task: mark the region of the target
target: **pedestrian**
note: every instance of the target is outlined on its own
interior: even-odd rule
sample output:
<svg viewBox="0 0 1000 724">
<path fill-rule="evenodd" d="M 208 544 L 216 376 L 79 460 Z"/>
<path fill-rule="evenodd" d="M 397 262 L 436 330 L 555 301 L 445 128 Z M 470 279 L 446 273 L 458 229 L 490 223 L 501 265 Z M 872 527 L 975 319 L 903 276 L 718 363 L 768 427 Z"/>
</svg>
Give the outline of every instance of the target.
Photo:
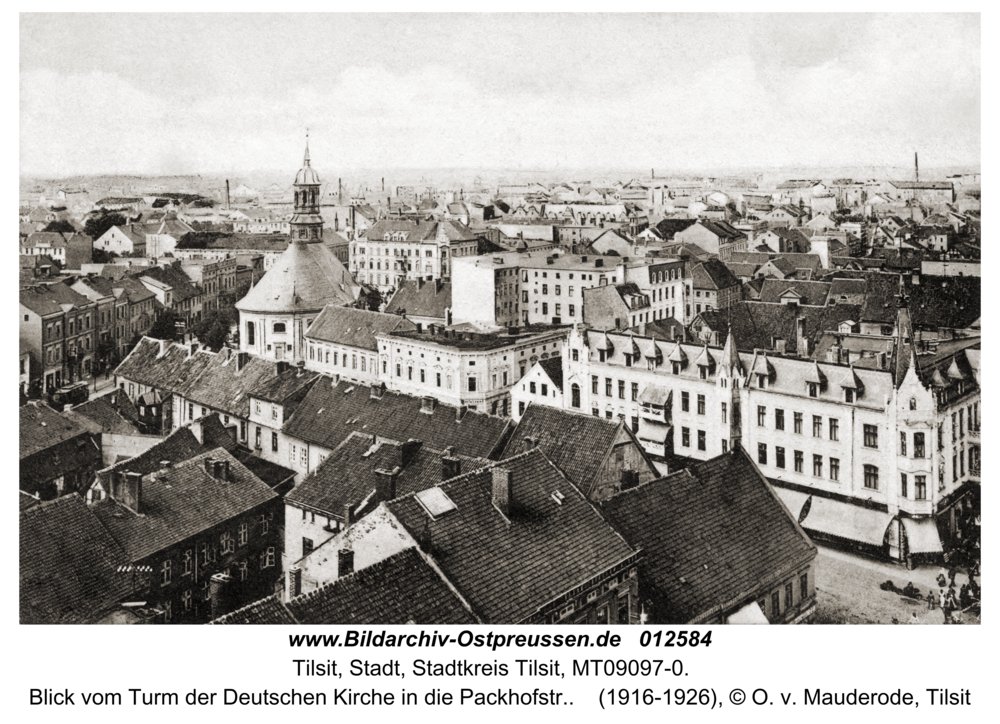
<svg viewBox="0 0 1000 724">
<path fill-rule="evenodd" d="M 928 610 L 935 610 L 935 595 L 933 590 L 929 590 L 928 594 L 926 599 L 928 604 Z"/>
<path fill-rule="evenodd" d="M 957 566 L 952 565 L 948 571 L 949 581 L 951 586 L 954 587 L 955 583 L 955 579 L 958 571 Z"/>
<path fill-rule="evenodd" d="M 944 568 L 941 568 L 937 577 L 937 583 L 939 587 L 943 589 L 946 584 L 946 572 Z"/>
<path fill-rule="evenodd" d="M 911 612 L 911 617 L 908 623 L 911 624 L 919 624 L 920 622 L 917 616 L 917 614 L 914 610 L 914 612 Z"/>
<path fill-rule="evenodd" d="M 949 601 L 946 590 L 942 587 L 939 592 L 939 603 L 943 613 L 945 625 L 950 623 L 951 613 L 949 606 Z"/>
</svg>

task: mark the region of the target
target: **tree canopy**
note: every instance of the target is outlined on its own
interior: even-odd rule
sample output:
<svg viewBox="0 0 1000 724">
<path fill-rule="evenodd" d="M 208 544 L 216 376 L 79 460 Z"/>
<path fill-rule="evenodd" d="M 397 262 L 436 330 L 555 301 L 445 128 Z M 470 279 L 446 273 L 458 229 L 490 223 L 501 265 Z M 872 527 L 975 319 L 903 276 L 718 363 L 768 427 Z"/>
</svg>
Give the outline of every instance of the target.
<svg viewBox="0 0 1000 724">
<path fill-rule="evenodd" d="M 70 222 L 65 220 L 54 220 L 44 227 L 42 231 L 47 232 L 55 232 L 67 234 L 72 234 L 76 232 L 76 230 Z"/>
<path fill-rule="evenodd" d="M 194 324 L 189 331 L 194 334 L 202 345 L 209 348 L 213 351 L 218 351 L 225 346 L 230 337 L 230 331 L 238 322 L 238 313 L 234 306 L 227 305 L 204 315 L 201 321 Z"/>
<path fill-rule="evenodd" d="M 84 228 L 84 232 L 93 239 L 96 240 L 102 236 L 110 229 L 114 226 L 121 226 L 127 223 L 126 217 L 118 213 L 105 213 L 89 218 L 85 223 Z"/>
</svg>

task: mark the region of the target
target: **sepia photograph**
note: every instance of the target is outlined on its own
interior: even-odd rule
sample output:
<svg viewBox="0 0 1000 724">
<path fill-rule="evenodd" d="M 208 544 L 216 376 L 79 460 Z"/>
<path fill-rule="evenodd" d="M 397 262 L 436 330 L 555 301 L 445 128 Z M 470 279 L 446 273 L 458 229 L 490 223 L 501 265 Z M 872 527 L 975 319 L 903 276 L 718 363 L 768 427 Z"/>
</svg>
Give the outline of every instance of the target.
<svg viewBox="0 0 1000 724">
<path fill-rule="evenodd" d="M 684 626 L 707 646 L 725 625 L 980 625 L 981 619 L 981 22 L 979 13 L 403 13 L 22 13 L 19 17 L 19 624 L 244 624 L 472 627 L 531 624 Z"/>
</svg>

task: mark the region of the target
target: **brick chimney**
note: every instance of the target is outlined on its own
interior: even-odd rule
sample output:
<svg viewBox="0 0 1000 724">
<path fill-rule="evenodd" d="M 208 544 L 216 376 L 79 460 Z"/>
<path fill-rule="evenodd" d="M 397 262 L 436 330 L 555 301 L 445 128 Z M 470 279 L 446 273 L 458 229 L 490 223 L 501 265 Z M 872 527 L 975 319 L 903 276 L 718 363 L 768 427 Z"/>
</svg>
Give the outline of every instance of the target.
<svg viewBox="0 0 1000 724">
<path fill-rule="evenodd" d="M 398 455 L 397 458 L 397 466 L 402 469 L 407 468 L 414 459 L 423 442 L 412 438 L 397 446 Z"/>
<path fill-rule="evenodd" d="M 288 584 L 289 598 L 293 598 L 298 596 L 301 594 L 302 570 L 299 566 L 292 566 L 289 570 L 289 580 Z"/>
<path fill-rule="evenodd" d="M 241 371 L 249 362 L 250 358 L 250 354 L 247 352 L 238 352 L 236 355 L 236 361 L 237 371 Z"/>
<path fill-rule="evenodd" d="M 513 500 L 512 491 L 512 472 L 508 469 L 495 466 L 492 470 L 492 499 L 494 504 L 506 517 L 510 517 L 510 511 Z"/>
<path fill-rule="evenodd" d="M 141 474 L 134 472 L 119 473 L 119 482 L 118 489 L 114 496 L 118 502 L 139 515 L 143 514 L 142 499 L 142 478 Z"/>
<path fill-rule="evenodd" d="M 209 592 L 211 605 L 211 615 L 212 619 L 216 619 L 230 612 L 229 607 L 228 595 L 229 589 L 228 585 L 232 579 L 230 576 L 224 573 L 215 573 L 210 579 L 210 588 Z"/>
<path fill-rule="evenodd" d="M 797 353 L 800 357 L 807 358 L 809 357 L 809 342 L 805 332 L 805 317 L 798 317 L 796 320 L 796 341 Z"/>
<path fill-rule="evenodd" d="M 396 499 L 396 481 L 402 468 L 397 467 L 392 470 L 378 469 L 375 470 L 376 480 L 376 497 L 378 502 L 384 502 Z"/>
<path fill-rule="evenodd" d="M 384 393 L 385 387 L 384 383 L 378 383 L 371 385 L 370 394 L 371 399 L 380 399 Z"/>
<path fill-rule="evenodd" d="M 446 454 L 442 456 L 442 471 L 441 478 L 442 482 L 461 475 L 461 459 Z"/>
<path fill-rule="evenodd" d="M 462 405 L 456 408 L 456 422 L 461 422 L 466 413 L 468 409 L 467 406 Z"/>
<path fill-rule="evenodd" d="M 343 518 L 345 527 L 352 525 L 355 521 L 355 516 L 356 504 L 346 503 L 343 507 Z"/>
<path fill-rule="evenodd" d="M 421 412 L 428 414 L 432 414 L 436 406 L 437 402 L 436 398 L 430 396 L 426 396 L 421 398 Z"/>
<path fill-rule="evenodd" d="M 340 549 L 338 552 L 338 578 L 350 575 L 354 572 L 354 550 Z"/>
</svg>

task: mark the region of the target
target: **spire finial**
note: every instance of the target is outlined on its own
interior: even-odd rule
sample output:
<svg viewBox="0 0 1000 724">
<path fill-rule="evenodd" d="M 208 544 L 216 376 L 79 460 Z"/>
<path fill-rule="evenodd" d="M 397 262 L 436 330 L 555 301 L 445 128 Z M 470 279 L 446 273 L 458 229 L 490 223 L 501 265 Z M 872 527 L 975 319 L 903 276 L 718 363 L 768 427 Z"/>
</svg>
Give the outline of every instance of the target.
<svg viewBox="0 0 1000 724">
<path fill-rule="evenodd" d="M 308 142 L 309 144 L 309 130 L 307 126 L 306 131 L 306 141 L 304 159 L 304 165 L 309 167 L 310 163 L 309 148 Z"/>
</svg>

